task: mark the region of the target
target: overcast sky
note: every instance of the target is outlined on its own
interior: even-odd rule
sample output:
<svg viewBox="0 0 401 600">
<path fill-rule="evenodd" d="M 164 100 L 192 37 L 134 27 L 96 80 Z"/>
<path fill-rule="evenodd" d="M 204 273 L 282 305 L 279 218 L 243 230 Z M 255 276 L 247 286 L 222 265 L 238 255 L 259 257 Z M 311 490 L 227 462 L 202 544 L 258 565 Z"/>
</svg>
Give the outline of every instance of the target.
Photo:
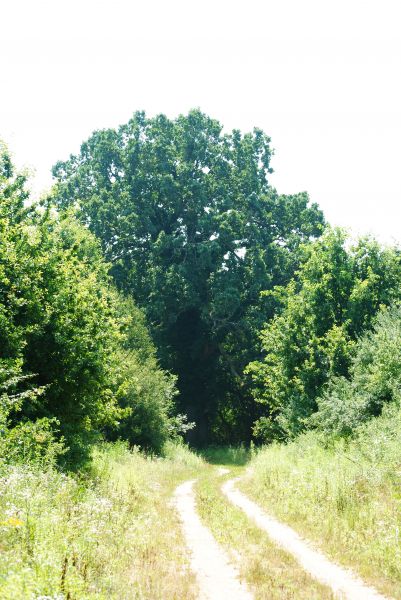
<svg viewBox="0 0 401 600">
<path fill-rule="evenodd" d="M 18 164 L 35 168 L 35 190 L 51 185 L 50 166 L 78 151 L 81 143 L 94 129 L 115 126 L 127 121 L 135 110 L 144 109 L 150 115 L 162 112 L 172 117 L 196 107 L 221 121 L 225 128 L 248 130 L 258 126 L 271 136 L 274 149 L 272 184 L 282 193 L 308 191 L 312 200 L 319 203 L 331 223 L 349 227 L 355 233 L 371 232 L 384 241 L 401 240 L 401 0 L 145 0 L 0 0 L 0 136 L 11 148 Z"/>
</svg>

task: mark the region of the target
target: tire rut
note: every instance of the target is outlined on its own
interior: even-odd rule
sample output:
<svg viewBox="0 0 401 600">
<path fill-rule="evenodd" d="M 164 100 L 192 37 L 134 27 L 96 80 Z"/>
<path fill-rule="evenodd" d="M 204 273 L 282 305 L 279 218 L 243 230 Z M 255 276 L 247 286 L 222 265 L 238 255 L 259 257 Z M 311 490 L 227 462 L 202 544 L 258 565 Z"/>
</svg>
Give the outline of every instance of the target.
<svg viewBox="0 0 401 600">
<path fill-rule="evenodd" d="M 309 542 L 304 540 L 290 527 L 281 523 L 266 513 L 254 502 L 236 488 L 235 484 L 239 479 L 231 479 L 223 484 L 222 490 L 226 497 L 235 505 L 243 510 L 247 516 L 251 519 L 262 529 L 266 531 L 270 538 L 286 551 L 295 557 L 306 572 L 320 582 L 330 587 L 336 597 L 351 600 L 390 600 L 371 587 L 367 586 L 360 578 L 351 571 L 339 566 L 332 562 L 321 552 L 313 548 Z"/>
<path fill-rule="evenodd" d="M 191 567 L 197 578 L 200 591 L 199 600 L 222 600 L 226 599 L 235 600 L 252 600 L 253 596 L 248 590 L 244 583 L 240 581 L 237 570 L 230 562 L 226 554 L 218 544 L 208 528 L 203 525 L 197 513 L 193 486 L 196 481 L 188 481 L 177 487 L 174 496 L 175 505 L 180 516 L 187 545 L 191 553 Z"/>
</svg>

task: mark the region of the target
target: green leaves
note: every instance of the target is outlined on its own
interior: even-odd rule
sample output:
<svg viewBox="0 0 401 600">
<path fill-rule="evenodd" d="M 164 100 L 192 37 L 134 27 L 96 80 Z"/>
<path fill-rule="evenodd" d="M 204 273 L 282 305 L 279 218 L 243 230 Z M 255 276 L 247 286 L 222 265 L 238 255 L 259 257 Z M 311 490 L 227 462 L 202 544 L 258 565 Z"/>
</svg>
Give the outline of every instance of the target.
<svg viewBox="0 0 401 600">
<path fill-rule="evenodd" d="M 182 409 L 199 422 L 199 437 L 209 436 L 213 421 L 226 412 L 232 424 L 232 410 L 227 407 L 235 395 L 241 397 L 247 393 L 238 376 L 247 362 L 258 354 L 256 333 L 264 321 L 272 316 L 271 306 L 260 298 L 260 292 L 274 285 L 287 284 L 298 264 L 300 242 L 321 234 L 323 223 L 322 214 L 315 205 L 310 206 L 307 195 L 280 196 L 269 185 L 271 151 L 270 138 L 258 129 L 244 135 L 237 130 L 224 134 L 221 124 L 197 110 L 173 120 L 161 115 L 151 119 L 137 112 L 130 121 L 116 130 L 97 131 L 82 145 L 80 154 L 54 166 L 53 172 L 57 180 L 52 199 L 60 207 L 79 205 L 79 217 L 101 241 L 106 257 L 112 264 L 112 273 L 118 286 L 133 297 L 147 313 L 163 366 L 178 375 Z M 240 435 L 249 435 L 249 422 Z M 244 398 L 243 404 L 248 412 L 248 401 Z"/>
<path fill-rule="evenodd" d="M 348 375 L 352 362 L 358 336 L 372 326 L 372 321 L 382 305 L 388 305 L 401 296 L 401 260 L 397 250 L 382 248 L 373 240 L 361 238 L 355 246 L 350 247 L 345 234 L 339 230 L 327 230 L 320 240 L 303 249 L 305 259 L 294 279 L 287 287 L 275 288 L 267 297 L 273 296 L 280 306 L 280 314 L 267 325 L 260 335 L 265 356 L 264 360 L 251 363 L 247 370 L 253 379 L 255 400 L 264 406 L 265 413 L 256 425 L 255 432 L 267 441 L 273 436 L 285 438 L 295 435 L 307 426 L 309 417 L 317 410 L 316 400 L 322 393 L 329 379 Z M 335 389 L 340 393 L 340 383 Z"/>
<path fill-rule="evenodd" d="M 125 433 L 132 443 L 142 443 L 145 436 L 140 432 L 147 430 L 146 445 L 157 449 L 168 434 L 175 382 L 160 370 L 154 357 L 155 351 L 147 330 L 144 315 L 131 301 L 124 302 L 112 285 L 99 243 L 89 231 L 76 220 L 73 208 L 59 214 L 49 209 L 43 210 L 33 206 L 27 211 L 22 201 L 24 197 L 23 181 L 13 174 L 12 165 L 4 151 L 1 161 L 0 200 L 0 365 L 19 365 L 15 377 L 19 387 L 17 392 L 10 392 L 13 378 L 9 378 L 0 409 L 0 420 L 7 430 L 8 452 L 10 459 L 17 456 L 14 446 L 22 442 L 25 449 L 30 447 L 32 452 L 26 454 L 26 461 L 36 455 L 35 438 L 44 438 L 46 451 L 63 454 L 54 437 L 64 440 L 69 452 L 64 458 L 74 469 L 88 457 L 91 443 L 107 428 L 115 431 L 124 413 L 125 401 L 118 404 L 121 399 L 120 389 L 130 376 L 147 377 L 147 395 L 138 393 L 129 405 L 137 412 L 142 405 L 143 420 L 137 418 L 135 432 Z M 126 375 L 121 375 L 119 362 L 124 352 L 136 357 Z M 159 424 L 150 426 L 151 404 L 153 408 L 152 423 L 156 423 L 158 414 L 164 417 Z M 117 435 L 124 435 L 121 427 Z"/>
<path fill-rule="evenodd" d="M 358 427 L 372 417 L 380 415 L 385 405 L 393 403 L 399 405 L 401 401 L 401 311 L 399 307 L 394 306 L 390 308 L 383 308 L 378 314 L 374 322 L 373 330 L 365 333 L 356 343 L 348 378 L 342 377 L 332 378 L 318 401 L 318 411 L 312 418 L 311 422 L 327 435 L 344 436 L 353 434 Z"/>
</svg>

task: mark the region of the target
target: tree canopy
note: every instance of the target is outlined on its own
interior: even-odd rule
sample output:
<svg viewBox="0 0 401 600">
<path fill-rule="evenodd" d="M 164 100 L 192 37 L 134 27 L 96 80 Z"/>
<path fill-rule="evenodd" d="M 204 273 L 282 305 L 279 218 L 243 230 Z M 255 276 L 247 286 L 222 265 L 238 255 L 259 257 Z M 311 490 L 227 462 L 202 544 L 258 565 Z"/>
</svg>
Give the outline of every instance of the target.
<svg viewBox="0 0 401 600">
<path fill-rule="evenodd" d="M 261 291 L 288 283 L 299 263 L 299 245 L 321 234 L 324 222 L 321 211 L 302 193 L 291 196 L 280 195 L 269 184 L 271 150 L 269 138 L 259 129 L 243 135 L 238 129 L 226 134 L 218 122 L 196 110 L 172 120 L 162 115 L 150 119 L 139 112 L 126 124 L 115 130 L 96 131 L 82 146 L 79 154 L 55 165 L 53 173 L 58 180 L 51 198 L 61 209 L 76 205 L 81 219 L 100 240 L 106 257 L 112 264 L 112 274 L 119 288 L 131 295 L 146 312 L 163 367 L 177 373 L 181 407 L 197 424 L 197 441 L 238 441 L 248 436 L 255 411 L 242 375 L 244 366 L 257 355 L 257 331 L 274 313 L 275 303 L 259 296 Z"/>
<path fill-rule="evenodd" d="M 295 435 L 305 428 L 309 418 L 317 409 L 317 400 L 324 391 L 326 383 L 332 378 L 347 377 L 353 359 L 357 338 L 371 328 L 375 317 L 381 307 L 390 305 L 401 297 L 401 254 L 395 249 L 382 247 L 375 241 L 369 238 L 361 239 L 352 247 L 344 231 L 329 228 L 320 239 L 306 247 L 304 259 L 293 280 L 286 287 L 277 287 L 270 293 L 281 306 L 276 317 L 267 324 L 260 334 L 265 358 L 251 363 L 248 368 L 254 382 L 253 396 L 264 408 L 264 413 L 256 424 L 255 431 L 259 438 L 268 441 L 275 438 L 284 439 Z"/>
</svg>

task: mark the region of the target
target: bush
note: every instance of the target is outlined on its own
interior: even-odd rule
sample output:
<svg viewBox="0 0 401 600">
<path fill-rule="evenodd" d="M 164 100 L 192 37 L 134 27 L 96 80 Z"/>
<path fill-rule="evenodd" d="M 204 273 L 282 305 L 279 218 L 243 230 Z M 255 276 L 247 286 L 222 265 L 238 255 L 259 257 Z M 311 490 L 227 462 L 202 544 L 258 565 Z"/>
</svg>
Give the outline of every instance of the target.
<svg viewBox="0 0 401 600">
<path fill-rule="evenodd" d="M 48 207 L 26 206 L 25 178 L 14 174 L 11 161 L 6 151 L 0 148 L 0 360 L 6 365 L 18 365 L 17 380 L 22 387 L 18 395 L 3 401 L 3 418 L 4 424 L 11 414 L 6 443 L 3 434 L 3 448 L 10 460 L 41 460 L 47 457 L 47 448 L 61 457 L 61 446 L 65 447 L 64 460 L 69 467 L 77 468 L 89 458 L 91 445 L 107 431 L 116 431 L 115 435 L 158 452 L 175 427 L 175 421 L 171 418 L 175 393 L 175 379 L 158 367 L 153 344 L 148 333 L 143 313 L 130 301 L 123 299 L 113 286 L 98 242 L 88 229 L 78 223 L 72 210 L 61 214 Z M 54 445 L 56 438 L 61 444 L 60 448 Z M 31 386 L 24 387 L 29 378 Z"/>
<path fill-rule="evenodd" d="M 65 452 L 63 439 L 56 441 L 56 435 L 59 423 L 55 418 L 50 419 L 46 418 L 38 419 L 34 421 L 24 420 L 16 423 L 16 417 L 22 410 L 24 403 L 28 401 L 33 402 L 43 393 L 43 389 L 28 387 L 30 377 L 20 375 L 20 367 L 18 363 L 12 364 L 0 360 L 0 456 L 3 460 L 13 464 L 28 463 L 39 465 L 43 467 L 53 466 L 58 458 Z"/>
<path fill-rule="evenodd" d="M 164 444 L 171 435 L 171 418 L 174 406 L 173 401 L 177 392 L 175 385 L 176 378 L 161 370 L 154 359 L 150 358 L 142 363 L 133 351 L 120 357 L 124 363 L 121 374 L 122 380 L 116 392 L 116 396 L 119 406 L 125 410 L 116 430 L 117 435 L 127 440 L 132 445 L 139 445 L 145 449 L 160 452 Z"/>
<path fill-rule="evenodd" d="M 396 248 L 384 248 L 372 239 L 361 239 L 355 246 L 350 246 L 346 235 L 340 230 L 328 229 L 318 241 L 304 248 L 305 259 L 295 279 L 286 287 L 280 287 L 269 293 L 281 307 L 277 316 L 267 324 L 261 335 L 262 345 L 265 356 L 264 360 L 251 363 L 248 367 L 254 385 L 253 390 L 255 399 L 263 408 L 264 413 L 255 425 L 254 432 L 261 440 L 267 442 L 273 439 L 286 439 L 294 437 L 308 426 L 310 417 L 317 409 L 317 399 L 321 396 L 328 381 L 348 376 L 358 337 L 371 328 L 375 317 L 381 307 L 390 305 L 401 298 L 401 257 Z M 376 390 L 371 389 L 369 410 L 374 414 L 376 404 L 380 405 L 382 396 L 390 393 L 385 387 L 385 379 L 393 378 L 393 372 L 383 365 L 383 377 L 380 384 L 375 382 Z M 344 383 L 338 383 L 333 398 L 344 393 Z M 358 350 L 362 373 L 362 352 L 368 357 L 368 340 L 364 350 Z M 377 368 L 370 378 L 370 387 L 378 376 Z"/>
<path fill-rule="evenodd" d="M 358 425 L 381 413 L 385 405 L 390 403 L 401 404 L 401 307 L 394 307 L 382 310 L 379 314 L 372 331 L 365 334 L 358 342 L 350 371 L 349 378 L 341 377 L 332 379 L 323 395 L 318 401 L 319 410 L 311 419 L 311 423 L 315 425 L 325 433 L 343 436 L 352 434 Z"/>
</svg>

